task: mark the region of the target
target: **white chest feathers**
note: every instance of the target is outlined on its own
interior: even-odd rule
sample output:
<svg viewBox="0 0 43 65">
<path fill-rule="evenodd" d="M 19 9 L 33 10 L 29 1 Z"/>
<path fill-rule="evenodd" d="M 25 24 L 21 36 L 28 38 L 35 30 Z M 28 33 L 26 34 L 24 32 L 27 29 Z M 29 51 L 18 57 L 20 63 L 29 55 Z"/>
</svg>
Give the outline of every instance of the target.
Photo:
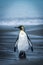
<svg viewBox="0 0 43 65">
<path fill-rule="evenodd" d="M 18 50 L 21 51 L 26 51 L 27 50 L 29 46 L 27 36 L 25 32 L 24 31 L 20 31 L 18 42 Z"/>
<path fill-rule="evenodd" d="M 27 36 L 25 32 L 23 31 L 21 31 L 19 35 L 19 39 L 22 38 L 20 39 L 25 40 L 23 39 L 27 37 Z"/>
</svg>

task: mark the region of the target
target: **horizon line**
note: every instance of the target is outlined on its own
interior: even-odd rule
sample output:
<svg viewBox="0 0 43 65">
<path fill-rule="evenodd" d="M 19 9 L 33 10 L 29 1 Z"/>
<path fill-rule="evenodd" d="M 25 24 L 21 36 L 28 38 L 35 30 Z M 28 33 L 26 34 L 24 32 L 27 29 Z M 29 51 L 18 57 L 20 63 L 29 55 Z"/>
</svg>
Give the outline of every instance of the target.
<svg viewBox="0 0 43 65">
<path fill-rule="evenodd" d="M 0 20 L 28 20 L 32 19 L 30 20 L 38 19 L 42 19 L 43 21 L 43 17 L 13 17 L 15 18 L 10 17 L 8 18 L 0 18 Z"/>
</svg>

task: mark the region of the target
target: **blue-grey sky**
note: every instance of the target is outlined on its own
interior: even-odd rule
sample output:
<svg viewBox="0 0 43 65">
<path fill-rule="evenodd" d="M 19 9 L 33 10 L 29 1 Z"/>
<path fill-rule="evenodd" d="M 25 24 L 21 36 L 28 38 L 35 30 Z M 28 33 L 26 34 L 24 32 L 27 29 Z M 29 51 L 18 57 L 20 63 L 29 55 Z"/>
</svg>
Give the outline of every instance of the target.
<svg viewBox="0 0 43 65">
<path fill-rule="evenodd" d="M 9 18 L 12 17 L 10 18 L 21 17 L 43 17 L 43 0 L 0 0 L 0 18 Z"/>
</svg>

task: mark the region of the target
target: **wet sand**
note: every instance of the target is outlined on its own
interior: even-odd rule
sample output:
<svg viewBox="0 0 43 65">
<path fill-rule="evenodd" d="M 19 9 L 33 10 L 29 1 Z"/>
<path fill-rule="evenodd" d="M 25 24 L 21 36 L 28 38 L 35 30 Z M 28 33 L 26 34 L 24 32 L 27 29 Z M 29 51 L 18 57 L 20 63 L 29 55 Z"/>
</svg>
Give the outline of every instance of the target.
<svg viewBox="0 0 43 65">
<path fill-rule="evenodd" d="M 43 27 L 40 26 L 33 26 L 33 28 L 32 27 L 30 27 L 30 31 L 27 28 L 29 28 L 29 27 L 26 27 L 27 33 L 30 34 L 30 38 L 33 44 L 33 48 L 34 48 L 33 52 L 31 52 L 30 48 L 26 55 L 27 56 L 27 59 L 24 59 L 22 60 L 18 58 L 18 53 L 14 53 L 14 43 L 16 39 L 18 34 L 18 31 L 17 31 L 15 33 L 14 28 L 12 27 L 11 28 L 8 28 L 6 27 L 4 28 L 4 29 L 2 28 L 0 31 L 0 65 L 43 65 L 43 33 L 42 32 L 43 32 L 43 30 L 39 28 L 43 28 Z M 11 31 L 8 31 L 11 30 Z M 5 28 L 7 28 L 5 29 Z M 38 28 L 36 29 L 36 28 Z M 8 29 L 10 29 L 8 30 Z M 12 29 L 11 29 L 12 28 Z M 2 29 L 3 29 L 3 30 Z M 42 30 L 42 31 L 41 30 Z"/>
</svg>

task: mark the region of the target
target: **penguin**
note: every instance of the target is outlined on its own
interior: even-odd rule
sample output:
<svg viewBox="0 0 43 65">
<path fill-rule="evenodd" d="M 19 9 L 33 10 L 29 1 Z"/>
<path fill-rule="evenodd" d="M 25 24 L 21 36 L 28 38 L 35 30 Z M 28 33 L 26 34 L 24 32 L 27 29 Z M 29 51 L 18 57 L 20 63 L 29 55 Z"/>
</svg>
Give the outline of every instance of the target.
<svg viewBox="0 0 43 65">
<path fill-rule="evenodd" d="M 14 47 L 14 51 L 15 53 L 17 48 L 19 53 L 19 58 L 22 59 L 26 58 L 26 53 L 24 52 L 28 51 L 28 50 L 30 46 L 32 53 L 33 51 L 33 45 L 30 39 L 25 31 L 25 29 L 23 25 L 21 25 L 17 27 L 14 28 L 18 28 L 20 31 L 15 43 Z"/>
</svg>

